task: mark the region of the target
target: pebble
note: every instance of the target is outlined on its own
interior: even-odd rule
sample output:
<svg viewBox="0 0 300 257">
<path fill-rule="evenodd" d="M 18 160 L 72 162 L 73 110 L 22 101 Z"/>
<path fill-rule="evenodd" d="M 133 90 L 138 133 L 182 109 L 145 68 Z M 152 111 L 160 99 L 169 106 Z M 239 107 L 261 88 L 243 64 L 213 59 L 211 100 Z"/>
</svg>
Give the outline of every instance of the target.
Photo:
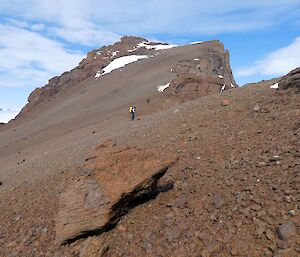
<svg viewBox="0 0 300 257">
<path fill-rule="evenodd" d="M 272 242 L 275 238 L 274 233 L 269 229 L 267 229 L 266 234 L 267 239 L 271 240 Z"/>
<path fill-rule="evenodd" d="M 117 229 L 119 230 L 117 231 L 123 232 L 127 231 L 127 228 L 126 227 L 122 225 L 118 225 Z"/>
<path fill-rule="evenodd" d="M 287 241 L 279 240 L 278 239 L 277 245 L 279 249 L 286 249 L 290 246 L 289 245 Z"/>
<path fill-rule="evenodd" d="M 167 234 L 167 239 L 169 243 L 176 241 L 177 241 L 178 237 L 179 239 L 180 234 L 178 229 L 177 228 L 173 228 L 169 230 Z"/>
<path fill-rule="evenodd" d="M 21 215 L 17 215 L 14 219 L 15 222 L 19 221 L 22 217 Z"/>
<path fill-rule="evenodd" d="M 233 256 L 237 256 L 238 254 L 237 250 L 235 249 L 231 249 L 230 254 Z"/>
<path fill-rule="evenodd" d="M 256 104 L 253 109 L 255 112 L 261 111 L 260 110 L 260 106 L 257 104 Z"/>
<path fill-rule="evenodd" d="M 258 162 L 257 165 L 257 167 L 263 167 L 267 165 L 267 163 L 263 162 Z"/>
<path fill-rule="evenodd" d="M 142 248 L 147 251 L 151 251 L 152 249 L 152 244 L 147 241 L 144 241 L 143 244 Z"/>
<path fill-rule="evenodd" d="M 271 157 L 269 160 L 271 162 L 277 162 L 283 159 L 281 157 L 276 155 L 276 156 Z"/>
<path fill-rule="evenodd" d="M 296 228 L 293 222 L 291 221 L 289 221 L 279 226 L 278 231 L 278 235 L 279 239 L 283 240 L 287 240 L 296 234 Z"/>
<path fill-rule="evenodd" d="M 220 209 L 224 204 L 224 199 L 220 196 L 214 196 L 213 199 L 213 203 L 215 207 L 215 208 Z"/>
</svg>

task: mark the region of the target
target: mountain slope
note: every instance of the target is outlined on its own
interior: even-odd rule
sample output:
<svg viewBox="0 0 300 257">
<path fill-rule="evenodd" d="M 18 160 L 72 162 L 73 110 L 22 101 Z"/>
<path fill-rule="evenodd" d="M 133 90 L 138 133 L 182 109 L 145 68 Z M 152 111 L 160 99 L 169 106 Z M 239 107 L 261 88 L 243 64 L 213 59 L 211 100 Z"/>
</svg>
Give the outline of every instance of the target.
<svg viewBox="0 0 300 257">
<path fill-rule="evenodd" d="M 299 122 L 300 108 L 299 95 L 296 90 L 298 71 L 285 77 L 293 86 L 284 91 L 271 89 L 269 84 L 258 84 L 236 89 L 228 61 L 229 56 L 219 42 L 212 41 L 199 44 L 175 47 L 160 51 L 139 47 L 137 55 L 150 55 L 150 57 L 130 64 L 103 76 L 95 77 L 101 69 L 96 65 L 83 80 L 47 86 L 33 97 L 18 118 L 0 128 L 0 245 L 0 256 L 88 256 L 89 247 L 96 247 L 108 256 L 175 256 L 243 256 L 298 256 L 300 243 L 299 188 Z M 91 181 L 93 177 L 100 178 L 99 186 L 115 199 L 118 193 L 128 198 L 128 192 L 122 193 L 122 187 L 130 185 L 130 190 L 140 194 L 129 182 L 144 183 L 143 165 L 147 171 L 155 172 L 146 163 L 163 163 L 169 156 L 176 156 L 176 162 L 169 168 L 151 197 L 139 199 L 120 207 L 111 207 L 118 215 L 117 226 L 98 231 L 94 219 L 90 220 L 85 215 L 81 221 L 84 226 L 79 229 L 80 235 L 96 237 L 86 239 L 81 237 L 69 244 L 61 245 L 57 242 L 57 226 L 69 224 L 71 218 L 88 213 L 90 207 L 106 204 Z M 137 105 L 137 120 L 131 123 L 128 111 L 129 104 Z M 125 175 L 124 185 L 114 176 L 125 170 L 131 171 Z M 169 87 L 158 93 L 157 86 L 169 83 Z M 143 39 L 133 39 L 139 41 L 132 44 L 158 45 L 153 43 L 145 43 Z M 58 216 L 61 212 L 66 217 L 60 225 Z M 131 180 L 133 170 L 138 176 Z M 225 91 L 220 92 L 225 85 Z"/>
<path fill-rule="evenodd" d="M 65 147 L 72 147 L 77 141 L 87 139 L 85 143 L 79 144 L 83 147 L 80 151 L 92 143 L 88 139 L 93 131 L 102 132 L 128 120 L 128 109 L 130 104 L 136 104 L 139 117 L 154 113 L 182 101 L 173 95 L 168 96 L 170 88 L 161 93 L 157 91 L 157 86 L 171 82 L 178 77 L 175 71 L 177 63 L 183 60 L 189 60 L 202 68 L 198 73 L 199 81 L 204 76 L 204 89 L 208 86 L 214 90 L 204 92 L 199 97 L 212 93 L 219 92 L 225 81 L 229 84 L 234 82 L 228 61 L 228 53 L 224 51 L 223 45 L 217 41 L 212 41 L 199 44 L 175 47 L 167 50 L 157 51 L 152 49 L 148 49 L 144 46 L 136 49 L 138 55 L 147 53 L 149 58 L 140 60 L 98 78 L 94 78 L 100 67 L 95 68 L 83 81 L 78 82 L 76 78 L 64 84 L 51 82 L 44 88 L 35 90 L 45 92 L 33 98 L 34 93 L 29 97 L 30 101 L 24 108 L 19 116 L 13 121 L 1 128 L 0 139 L 0 154 L 7 167 L 9 162 L 14 163 L 16 150 L 22 153 L 28 153 L 28 156 L 36 156 L 54 151 L 58 156 L 60 151 L 65 152 Z M 125 49 L 126 55 L 132 55 L 132 52 L 128 52 L 128 48 L 133 49 L 144 39 L 128 37 L 112 46 L 104 48 L 101 53 L 110 53 L 111 58 L 115 58 L 112 51 L 119 49 L 118 54 L 122 55 L 121 49 Z M 63 75 L 58 79 L 53 80 L 65 81 L 66 76 L 73 77 L 72 73 L 78 74 L 80 67 L 87 65 L 91 62 L 94 66 L 94 58 L 97 52 L 93 51 L 75 70 Z M 204 60 L 203 64 L 199 64 L 193 59 L 201 59 L 202 55 Z M 195 68 L 186 71 L 186 75 L 194 74 Z M 72 163 L 62 163 L 61 169 L 72 165 Z M 70 152 L 66 157 L 72 159 L 74 154 Z M 192 99 L 196 96 L 191 94 L 185 101 Z M 57 170 L 56 164 L 49 170 Z M 22 158 L 30 158 L 25 154 Z M 181 96 L 180 90 L 176 95 Z M 228 67 L 222 71 L 221 67 Z M 224 78 L 219 78 L 220 73 Z"/>
</svg>

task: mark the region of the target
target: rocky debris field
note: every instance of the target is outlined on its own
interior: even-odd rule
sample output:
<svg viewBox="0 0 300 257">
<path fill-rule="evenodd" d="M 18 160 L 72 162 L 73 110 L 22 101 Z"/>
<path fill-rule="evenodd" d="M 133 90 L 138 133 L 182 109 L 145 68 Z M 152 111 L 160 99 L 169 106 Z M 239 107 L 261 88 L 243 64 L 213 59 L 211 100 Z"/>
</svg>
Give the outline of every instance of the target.
<svg viewBox="0 0 300 257">
<path fill-rule="evenodd" d="M 292 87 L 284 91 L 271 89 L 267 86 L 255 85 L 226 91 L 220 94 L 213 95 L 182 104 L 165 111 L 144 117 L 139 120 L 111 128 L 109 140 L 89 154 L 82 166 L 70 170 L 62 171 L 30 184 L 26 184 L 9 190 L 0 189 L 1 197 L 0 256 L 66 256 L 70 257 L 123 256 L 176 256 L 181 257 L 245 256 L 295 257 L 300 255 L 300 149 L 299 145 L 300 121 L 300 109 L 299 94 Z M 125 208 L 124 216 L 119 215 L 114 225 L 105 231 L 95 231 L 99 224 L 94 210 L 89 221 L 87 215 L 90 207 L 102 202 L 88 200 L 99 197 L 98 190 L 92 190 L 95 194 L 86 194 L 81 185 L 90 178 L 97 186 L 109 194 L 110 199 L 117 199 L 127 185 L 129 191 L 151 174 L 150 177 L 163 167 L 169 168 L 159 181 L 157 187 L 162 189 L 158 193 L 131 208 Z M 61 245 L 62 241 L 69 238 L 59 226 L 63 226 L 70 221 L 78 224 L 80 236 L 84 231 L 86 237 Z M 110 180 L 114 171 L 118 177 L 124 175 L 129 184 L 119 184 L 118 179 L 101 186 L 102 176 Z M 170 167 L 168 163 L 173 163 L 174 157 L 177 161 Z M 149 170 L 146 163 L 151 163 Z M 81 226 L 81 221 L 88 226 Z M 62 208 L 63 203 L 67 208 Z"/>
</svg>

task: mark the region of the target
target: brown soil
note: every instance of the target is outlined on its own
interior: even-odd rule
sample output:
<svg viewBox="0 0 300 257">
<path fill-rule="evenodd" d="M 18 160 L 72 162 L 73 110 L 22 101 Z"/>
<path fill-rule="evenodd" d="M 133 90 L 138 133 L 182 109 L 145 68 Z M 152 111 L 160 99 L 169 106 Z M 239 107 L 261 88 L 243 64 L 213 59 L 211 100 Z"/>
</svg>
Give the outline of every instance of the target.
<svg viewBox="0 0 300 257">
<path fill-rule="evenodd" d="M 281 245 L 277 233 L 278 227 L 287 221 L 293 221 L 299 233 L 299 181 L 300 177 L 299 128 L 299 116 L 300 108 L 299 95 L 291 91 L 274 91 L 267 87 L 250 86 L 186 103 L 163 112 L 143 117 L 139 121 L 125 123 L 110 130 L 109 137 L 114 139 L 117 145 L 135 146 L 141 148 L 155 148 L 160 154 L 173 153 L 179 157 L 177 164 L 169 170 L 163 182 L 173 181 L 174 189 L 160 194 L 154 199 L 131 210 L 120 222 L 122 230 L 117 228 L 98 236 L 109 246 L 108 256 L 175 256 L 216 256 L 273 256 Z M 59 196 L 66 178 L 66 172 L 58 172 L 53 175 L 9 189 L 1 188 L 1 246 L 0 250 L 1 256 L 78 256 L 83 244 L 84 239 L 62 246 L 55 244 L 54 226 Z M 299 256 L 299 234 L 288 245 L 288 256 Z M 221 99 L 227 99 L 231 103 L 227 106 L 221 106 Z M 254 111 L 254 105 L 259 105 L 259 111 Z"/>
</svg>

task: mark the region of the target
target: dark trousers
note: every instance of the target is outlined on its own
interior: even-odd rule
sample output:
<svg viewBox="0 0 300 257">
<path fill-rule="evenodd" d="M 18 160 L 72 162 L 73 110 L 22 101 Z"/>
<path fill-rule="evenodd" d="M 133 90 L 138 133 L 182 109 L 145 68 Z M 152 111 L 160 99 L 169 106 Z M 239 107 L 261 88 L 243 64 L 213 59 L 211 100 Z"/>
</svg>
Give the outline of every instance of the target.
<svg viewBox="0 0 300 257">
<path fill-rule="evenodd" d="M 131 112 L 131 120 L 134 120 L 135 118 L 135 112 Z"/>
</svg>

